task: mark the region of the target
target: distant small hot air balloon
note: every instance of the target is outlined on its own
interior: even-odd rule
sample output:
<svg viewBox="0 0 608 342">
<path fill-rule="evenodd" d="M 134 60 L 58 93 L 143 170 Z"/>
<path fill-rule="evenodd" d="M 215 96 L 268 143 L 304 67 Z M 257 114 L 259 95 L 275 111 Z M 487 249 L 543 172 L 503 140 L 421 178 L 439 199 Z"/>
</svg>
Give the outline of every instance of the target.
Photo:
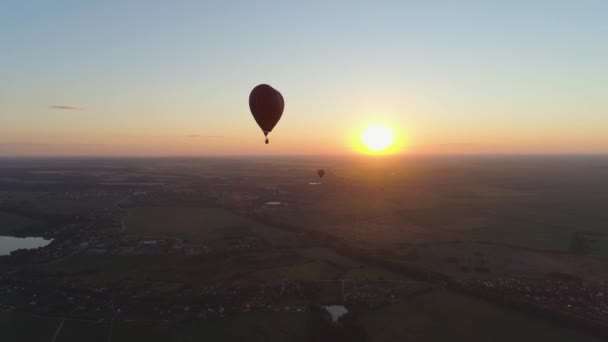
<svg viewBox="0 0 608 342">
<path fill-rule="evenodd" d="M 277 124 L 281 117 L 284 109 L 284 100 L 281 94 L 277 90 L 266 84 L 260 84 L 251 91 L 249 98 L 249 106 L 256 122 L 262 130 L 266 138 L 265 142 L 267 145 L 269 141 L 267 136 Z"/>
<path fill-rule="evenodd" d="M 324 169 L 320 169 L 316 171 L 318 172 L 317 173 L 320 178 L 324 178 L 323 177 L 325 173 L 325 170 Z"/>
</svg>

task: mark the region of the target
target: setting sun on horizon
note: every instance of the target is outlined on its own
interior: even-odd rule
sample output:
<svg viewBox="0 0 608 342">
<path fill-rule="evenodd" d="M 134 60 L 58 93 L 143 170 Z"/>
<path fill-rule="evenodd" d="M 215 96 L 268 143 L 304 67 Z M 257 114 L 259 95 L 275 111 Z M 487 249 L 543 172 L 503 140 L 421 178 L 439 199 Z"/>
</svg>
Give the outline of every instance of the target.
<svg viewBox="0 0 608 342">
<path fill-rule="evenodd" d="M 361 125 L 353 131 L 353 134 L 351 139 L 352 143 L 353 152 L 357 154 L 375 156 L 401 154 L 405 154 L 409 152 L 406 145 L 406 141 L 402 127 L 390 124 L 387 122 L 380 122 L 374 121 Z"/>
<path fill-rule="evenodd" d="M 386 153 L 390 149 L 394 142 L 394 134 L 392 130 L 387 126 L 383 124 L 374 124 L 365 128 L 361 136 L 361 141 L 368 151 L 379 154 Z"/>
</svg>

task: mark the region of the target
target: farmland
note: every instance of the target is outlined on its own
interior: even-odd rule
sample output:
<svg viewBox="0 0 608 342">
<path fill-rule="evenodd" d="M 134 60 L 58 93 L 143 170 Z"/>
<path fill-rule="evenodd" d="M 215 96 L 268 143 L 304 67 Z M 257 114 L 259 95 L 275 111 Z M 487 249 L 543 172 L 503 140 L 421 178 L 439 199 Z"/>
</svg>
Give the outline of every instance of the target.
<svg viewBox="0 0 608 342">
<path fill-rule="evenodd" d="M 262 159 L 103 159 L 97 160 L 11 161 L 11 167 L 0 168 L 0 217 L 2 230 L 54 239 L 46 248 L 16 251 L 0 260 L 0 303 L 2 307 L 0 324 L 14 341 L 23 336 L 49 340 L 62 325 L 56 341 L 80 340 L 89 333 L 91 340 L 153 340 L 183 340 L 215 337 L 228 340 L 251 336 L 255 340 L 310 340 L 312 329 L 334 337 L 346 332 L 324 322 L 318 311 L 325 305 L 344 305 L 351 312 L 344 324 L 364 338 L 372 341 L 469 339 L 506 340 L 522 339 L 593 340 L 589 335 L 602 336 L 602 327 L 585 325 L 589 316 L 603 324 L 608 303 L 602 299 L 608 277 L 604 204 L 608 198 L 608 183 L 603 176 L 608 164 L 604 158 L 576 159 L 541 157 L 536 159 L 480 157 L 380 159 L 373 163 L 355 158 L 288 158 Z M 327 173 L 320 181 L 314 171 L 321 164 Z"/>
<path fill-rule="evenodd" d="M 233 236 L 240 236 L 251 233 L 252 223 L 243 218 L 231 213 L 224 209 L 218 208 L 176 207 L 145 207 L 143 208 L 132 208 L 128 210 L 126 223 L 130 234 L 146 237 L 161 237 L 165 236 L 207 240 Z"/>
</svg>

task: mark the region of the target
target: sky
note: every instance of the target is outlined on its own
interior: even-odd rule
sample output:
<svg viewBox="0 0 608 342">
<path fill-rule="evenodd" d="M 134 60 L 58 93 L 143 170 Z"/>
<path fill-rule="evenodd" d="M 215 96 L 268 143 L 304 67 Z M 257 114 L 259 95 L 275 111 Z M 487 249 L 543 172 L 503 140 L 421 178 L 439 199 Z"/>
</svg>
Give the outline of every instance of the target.
<svg viewBox="0 0 608 342">
<path fill-rule="evenodd" d="M 62 155 L 67 156 L 119 155 L 124 156 L 326 154 L 355 154 L 358 137 L 367 125 L 381 123 L 391 128 L 397 138 L 395 153 L 411 154 L 422 153 L 608 153 L 608 1 L 593 1 L 353 1 L 22 1 L 0 0 L 0 156 Z M 267 145 L 248 108 L 249 91 L 262 82 L 279 90 L 285 98 L 285 110 Z"/>
</svg>

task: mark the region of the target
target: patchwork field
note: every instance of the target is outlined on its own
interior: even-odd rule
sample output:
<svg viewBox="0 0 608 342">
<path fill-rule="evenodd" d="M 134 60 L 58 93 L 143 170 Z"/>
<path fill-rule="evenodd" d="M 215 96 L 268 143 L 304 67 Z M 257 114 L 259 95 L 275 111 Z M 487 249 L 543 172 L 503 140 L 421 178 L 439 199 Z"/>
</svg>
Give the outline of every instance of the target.
<svg viewBox="0 0 608 342">
<path fill-rule="evenodd" d="M 361 314 L 361 319 L 372 341 L 450 341 L 454 340 L 467 341 L 551 341 L 555 342 L 578 341 L 600 341 L 594 338 L 560 327 L 553 323 L 537 318 L 509 311 L 497 306 L 468 297 L 446 292 L 435 291 L 407 299 L 400 303 L 391 305 L 372 311 L 367 311 Z"/>
<path fill-rule="evenodd" d="M 247 219 L 220 208 L 188 207 L 138 207 L 128 209 L 126 222 L 129 234 L 145 237 L 167 237 L 208 240 L 235 237 L 242 237 L 250 233 L 255 224 Z"/>
<path fill-rule="evenodd" d="M 182 296 L 198 296 L 211 287 L 237 289 L 245 294 L 257 285 L 304 281 L 319 283 L 319 296 L 307 303 L 289 293 L 279 299 L 269 295 L 261 311 L 239 312 L 212 322 L 197 318 L 195 323 L 179 321 L 180 314 L 148 317 L 174 317 L 172 324 L 118 321 L 66 321 L 54 342 L 79 340 L 106 341 L 111 331 L 113 341 L 142 340 L 152 341 L 227 340 L 311 340 L 311 314 L 267 311 L 263 308 L 343 302 L 343 284 L 352 279 L 393 283 L 410 283 L 413 277 L 422 282 L 429 280 L 413 270 L 448 276 L 467 285 L 516 277 L 526 286 L 543 286 L 556 279 L 582 279 L 594 291 L 608 279 L 607 248 L 608 159 L 510 158 L 494 159 L 490 157 L 421 159 L 414 158 L 384 159 L 368 162 L 336 158 L 269 159 L 97 160 L 102 166 L 86 168 L 60 164 L 27 168 L 0 168 L 0 229 L 22 229 L 38 221 L 47 223 L 49 234 L 73 221 L 56 240 L 63 244 L 47 254 L 43 249 L 22 268 L 7 266 L 11 279 L 22 279 L 44 289 L 104 289 L 135 294 L 153 292 L 183 309 Z M 445 284 L 438 280 L 430 292 L 421 291 L 381 306 L 348 303 L 365 330 L 363 336 L 373 341 L 516 340 L 594 341 L 578 331 L 566 329 L 553 322 L 444 289 Z M 36 300 L 38 308 L 52 307 L 55 318 L 21 315 L 21 311 L 31 307 L 31 292 L 22 298 L 12 294 L 19 286 L 5 291 L 6 304 L 21 303 L 17 312 L 0 314 L 0 329 L 8 341 L 52 339 L 64 316 L 89 300 L 78 297 L 79 305 L 54 294 Z M 540 301 L 561 308 L 569 299 L 559 294 Z M 577 294 L 578 310 L 595 309 Z M 323 166 L 327 173 L 319 184 L 309 185 L 318 180 L 315 170 Z M 117 227 L 122 215 L 127 229 L 125 236 Z M 237 304 L 239 310 L 251 300 L 244 295 Z M 277 206 L 264 205 L 270 201 L 282 202 Z M 110 169 L 106 164 L 122 165 Z"/>
<path fill-rule="evenodd" d="M 4 212 L 0 212 L 0 234 L 5 233 L 14 232 L 27 227 L 38 222 L 38 221 L 22 216 Z"/>
</svg>

